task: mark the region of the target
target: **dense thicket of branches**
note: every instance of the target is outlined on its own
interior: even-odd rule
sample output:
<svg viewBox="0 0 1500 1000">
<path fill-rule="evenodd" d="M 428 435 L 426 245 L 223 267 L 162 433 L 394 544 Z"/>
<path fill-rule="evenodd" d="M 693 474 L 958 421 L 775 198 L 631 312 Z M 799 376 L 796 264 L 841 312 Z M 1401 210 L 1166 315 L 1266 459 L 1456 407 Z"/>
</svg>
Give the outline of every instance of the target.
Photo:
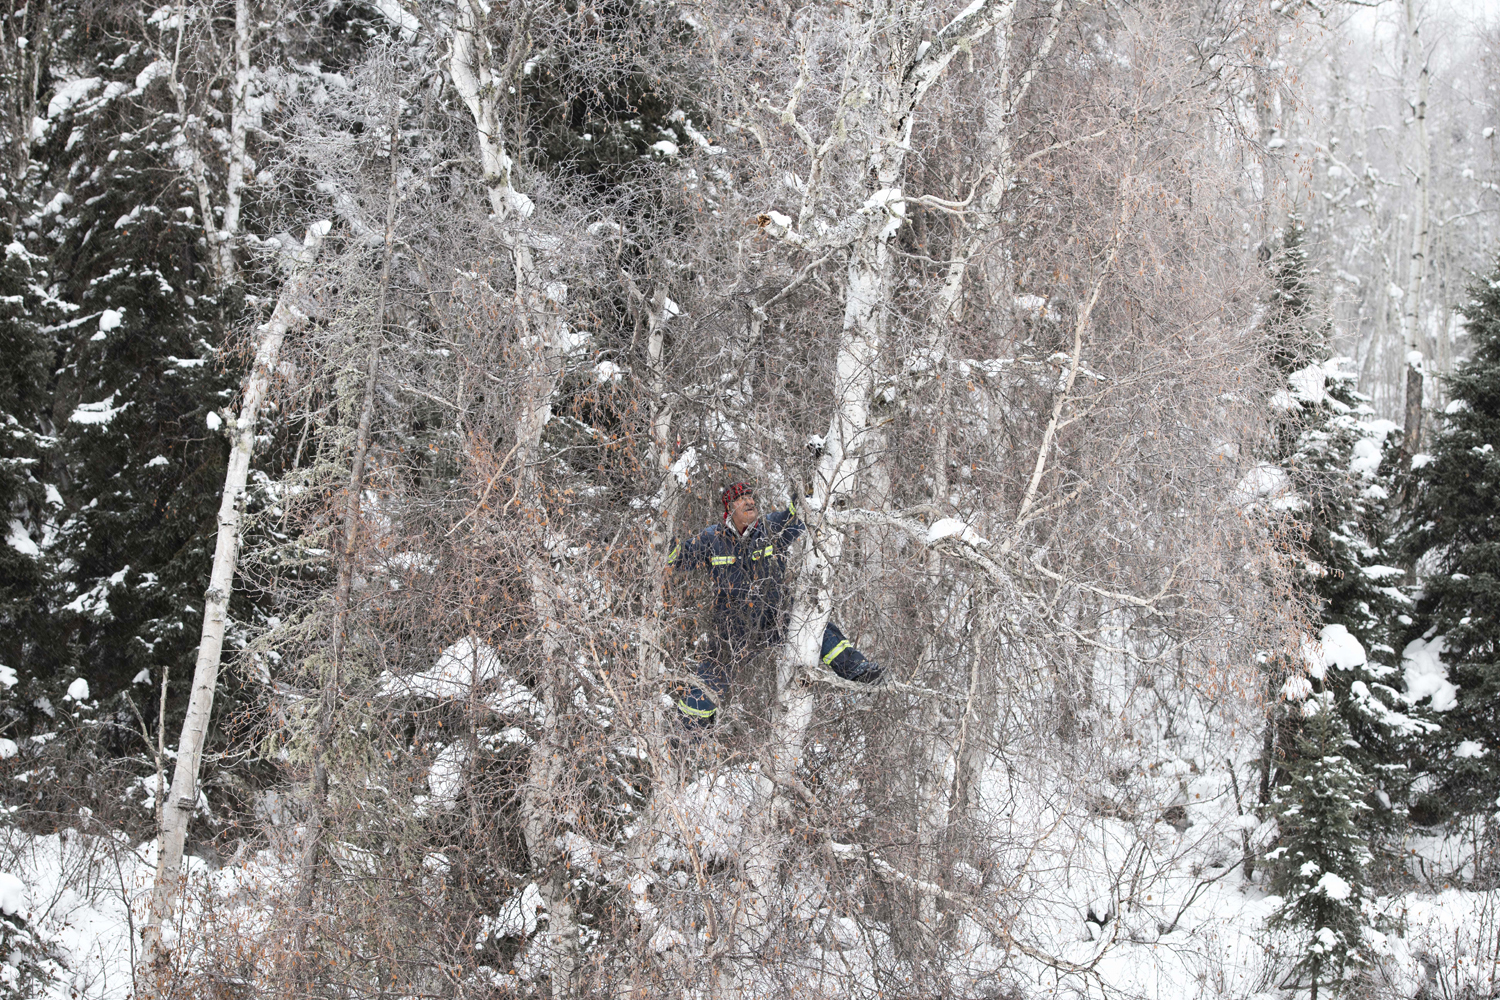
<svg viewBox="0 0 1500 1000">
<path fill-rule="evenodd" d="M 241 2 L 82 12 L 41 61 L 10 64 L 9 115 L 5 283 L 28 307 L 0 315 L 18 357 L 64 359 L 47 415 L 18 380 L 0 394 L 18 429 L 0 489 L 16 518 L 0 584 L 29 725 L 54 712 L 73 677 L 88 676 L 81 714 L 162 800 L 200 625 L 226 434 L 241 415 L 232 388 L 279 315 L 287 319 L 258 433 L 200 817 L 188 835 L 260 860 L 244 900 L 208 904 L 194 935 L 167 934 L 141 981 L 190 996 L 231 977 L 268 996 L 503 993 L 998 994 L 1044 971 L 1088 981 L 1109 943 L 1056 954 L 1076 878 L 1112 936 L 1168 935 L 1177 922 L 1160 891 L 1195 781 L 1257 819 L 1202 833 L 1224 872 L 1266 846 L 1276 701 L 1312 610 L 1291 564 L 1302 537 L 1273 463 L 1289 459 L 1265 406 L 1294 366 L 1275 354 L 1259 212 L 1243 190 L 1273 186 L 1242 132 L 1258 127 L 1266 47 L 1291 23 L 1278 4 L 1043 0 L 825 5 L 496 2 L 279 7 Z M 703 579 L 665 572 L 674 541 L 721 517 L 720 489 L 750 479 L 768 510 L 793 504 L 810 529 L 789 555 L 789 640 L 744 667 L 713 733 L 690 738 L 666 694 L 705 653 L 712 595 Z M 831 617 L 892 679 L 877 689 L 837 682 L 815 653 Z M 155 810 L 164 827 L 198 807 L 192 794 Z M 324 218 L 333 222 L 314 260 L 302 235 Z"/>
</svg>

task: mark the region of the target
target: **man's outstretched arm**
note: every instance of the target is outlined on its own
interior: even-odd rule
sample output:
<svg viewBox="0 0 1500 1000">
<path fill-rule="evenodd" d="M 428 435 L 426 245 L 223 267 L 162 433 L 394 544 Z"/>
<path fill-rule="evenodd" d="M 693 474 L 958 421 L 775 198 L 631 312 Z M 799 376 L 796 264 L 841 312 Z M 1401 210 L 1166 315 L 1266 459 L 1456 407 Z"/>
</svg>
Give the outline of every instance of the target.
<svg viewBox="0 0 1500 1000">
<path fill-rule="evenodd" d="M 673 545 L 668 555 L 665 569 L 668 573 L 677 570 L 690 570 L 700 568 L 708 562 L 709 547 L 708 530 L 704 530 L 684 541 L 674 540 Z"/>
<path fill-rule="evenodd" d="M 777 511 L 766 516 L 766 526 L 769 534 L 775 538 L 783 545 L 790 545 L 805 531 L 806 525 L 799 517 L 794 500 L 790 500 L 785 510 Z"/>
</svg>

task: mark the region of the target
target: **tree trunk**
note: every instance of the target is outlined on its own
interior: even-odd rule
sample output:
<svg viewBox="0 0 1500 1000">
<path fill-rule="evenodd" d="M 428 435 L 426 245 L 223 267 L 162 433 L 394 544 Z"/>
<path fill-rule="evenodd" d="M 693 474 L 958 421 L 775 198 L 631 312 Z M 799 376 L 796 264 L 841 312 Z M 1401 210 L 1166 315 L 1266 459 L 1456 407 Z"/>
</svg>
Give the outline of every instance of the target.
<svg viewBox="0 0 1500 1000">
<path fill-rule="evenodd" d="M 34 139 L 31 123 L 36 119 L 44 71 L 51 48 L 51 4 L 33 0 L 19 9 L 14 9 L 14 16 L 0 21 L 0 70 L 10 82 L 4 103 L 5 129 L 11 143 L 8 184 L 12 193 L 18 195 L 25 190 Z M 7 220 L 14 230 L 21 215 L 22 199 L 17 197 L 5 199 Z"/>
<path fill-rule="evenodd" d="M 504 147 L 496 98 L 502 84 L 491 71 L 492 52 L 485 28 L 484 11 L 472 0 L 459 0 L 449 67 L 456 87 L 473 117 L 494 221 L 514 264 L 516 309 L 527 350 L 525 379 L 519 391 L 515 452 L 522 504 L 545 535 L 553 530 L 547 520 L 537 467 L 542 433 L 551 416 L 550 402 L 563 355 L 561 311 L 567 294 L 564 285 L 548 281 L 535 251 L 550 247 L 553 242 L 522 226 L 533 213 L 532 201 L 513 186 L 513 162 Z M 548 913 L 545 947 L 551 967 L 552 996 L 561 997 L 570 993 L 579 931 L 553 839 L 558 822 L 549 800 L 562 781 L 561 722 L 567 703 L 555 674 L 560 647 L 550 567 L 541 541 L 526 562 L 535 622 L 543 645 L 539 699 L 547 711 L 531 754 L 521 804 L 522 825 L 532 872 Z"/>
<path fill-rule="evenodd" d="M 651 695 L 663 687 L 666 667 L 661 651 L 665 643 L 664 617 L 666 612 L 664 574 L 676 525 L 683 489 L 673 466 L 671 423 L 673 406 L 666 398 L 668 370 L 665 355 L 665 325 L 667 321 L 665 289 L 660 289 L 653 297 L 647 310 L 648 348 L 647 352 L 651 397 L 650 439 L 648 454 L 650 468 L 661 477 L 661 503 L 651 523 L 650 547 L 648 552 L 647 579 L 650 590 L 650 610 L 644 633 L 651 641 L 641 645 L 642 682 L 645 690 L 643 727 L 650 740 L 660 741 L 665 734 L 665 721 L 659 700 Z M 664 745 L 648 747 L 654 758 Z"/>
<path fill-rule="evenodd" d="M 1420 447 L 1423 398 L 1425 339 L 1423 330 L 1425 318 L 1421 307 L 1425 274 L 1428 265 L 1430 184 L 1431 170 L 1426 118 L 1430 78 L 1428 61 L 1421 47 L 1417 0 L 1405 0 L 1404 7 L 1407 42 L 1403 60 L 1404 72 L 1412 58 L 1419 61 L 1414 98 L 1410 99 L 1412 115 L 1406 127 L 1407 151 L 1414 159 L 1416 198 L 1406 286 L 1403 297 L 1402 327 L 1406 375 L 1402 461 L 1408 465 Z"/>
<path fill-rule="evenodd" d="M 230 151 L 223 217 L 217 237 L 222 280 L 227 283 L 237 278 L 233 241 L 239 227 L 243 191 L 248 125 L 247 99 L 251 75 L 250 49 L 251 43 L 249 0 L 236 0 L 235 36 L 234 49 L 236 64 L 232 91 Z"/>
<path fill-rule="evenodd" d="M 299 309 L 310 267 L 331 225 L 326 219 L 310 226 L 298 259 L 298 268 L 283 289 L 270 320 L 261 328 L 254 365 L 244 387 L 239 416 L 233 427 L 233 440 L 218 520 L 218 533 L 209 587 L 206 591 L 204 621 L 189 703 L 178 748 L 171 790 L 158 840 L 158 863 L 146 925 L 143 931 L 143 963 L 151 982 L 167 956 L 162 943 L 161 925 L 171 918 L 176 899 L 187 827 L 198 798 L 197 782 L 202 750 L 209 725 L 219 669 L 228 608 L 238 552 L 240 520 L 259 411 L 267 393 L 281 345 L 287 333 L 308 319 Z"/>
<path fill-rule="evenodd" d="M 770 765 L 758 780 L 760 806 L 752 821 L 751 845 L 742 866 L 753 893 L 746 920 L 746 931 L 756 943 L 769 934 L 782 845 L 781 826 L 791 813 L 788 790 L 795 787 L 806 731 L 812 719 L 815 698 L 803 672 L 818 662 L 822 635 L 831 613 L 830 585 L 842 552 L 843 534 L 835 530 L 820 535 L 817 547 L 804 536 L 792 558 L 801 563 L 792 580 L 788 638 L 777 656 L 776 688 L 769 748 Z M 848 269 L 849 288 L 836 366 L 835 397 L 839 403 L 825 439 L 811 499 L 804 505 L 808 536 L 821 528 L 821 514 L 855 492 L 878 347 L 879 308 L 890 292 L 885 286 L 889 236 L 878 233 L 862 240 L 854 251 Z"/>
<path fill-rule="evenodd" d="M 844 315 L 836 358 L 833 394 L 837 407 L 830 422 L 805 515 L 808 534 L 792 557 L 800 564 L 791 581 L 788 639 L 779 652 L 768 767 L 758 776 L 758 802 L 742 867 L 748 882 L 746 932 L 752 951 L 770 935 L 783 841 L 781 826 L 792 814 L 788 792 L 793 788 L 815 702 L 804 672 L 818 662 L 822 634 L 831 612 L 830 586 L 842 560 L 843 538 L 839 531 L 820 532 L 824 515 L 857 492 L 869 431 L 871 398 L 881 345 L 880 327 L 893 295 L 889 280 L 892 240 L 906 216 L 906 203 L 900 187 L 917 111 L 927 92 L 957 54 L 1010 20 L 1015 0 L 981 0 L 922 44 L 889 28 L 905 21 L 904 13 L 887 7 L 862 20 L 851 17 L 850 45 L 884 50 L 878 56 L 862 60 L 858 71 L 867 74 L 865 88 L 883 96 L 864 110 L 865 163 L 868 170 L 863 211 L 871 212 L 849 243 Z M 778 221 L 772 234 L 788 240 L 804 239 Z M 784 115 L 794 117 L 792 101 Z"/>
<path fill-rule="evenodd" d="M 217 226 L 208 175 L 201 149 L 188 127 L 199 119 L 191 112 L 187 90 L 179 76 L 187 24 L 187 15 L 183 12 L 178 15 L 176 46 L 170 60 L 169 88 L 174 97 L 188 173 L 196 194 L 204 233 L 211 252 L 218 281 L 221 286 L 229 284 L 235 279 L 235 267 L 226 217 L 226 228 L 222 230 Z M 232 90 L 234 94 L 233 121 L 243 128 L 243 106 L 240 100 L 242 95 L 237 84 Z M 237 0 L 237 29 L 243 15 L 248 36 L 248 15 L 243 8 L 247 0 Z M 248 43 L 241 47 L 237 30 L 236 47 L 243 50 L 244 56 L 248 60 Z"/>
<path fill-rule="evenodd" d="M 917 782 L 916 876 L 920 888 L 941 884 L 939 842 L 948 824 L 952 801 L 950 796 L 957 774 L 955 755 L 959 748 L 942 704 L 933 698 L 923 706 L 926 767 Z M 946 384 L 939 379 L 933 409 L 937 420 L 930 462 L 933 485 L 931 502 L 941 510 L 948 504 L 949 484 L 947 474 L 950 430 Z M 935 893 L 917 888 L 917 919 L 920 926 L 935 934 L 940 917 Z M 926 680 L 942 673 L 939 663 L 949 651 L 943 650 L 936 627 L 923 647 L 921 664 Z M 946 594 L 941 553 L 928 551 L 925 583 L 932 594 Z M 947 348 L 945 307 L 937 322 L 934 338 L 935 357 L 941 361 Z M 940 680 L 929 686 L 940 686 Z"/>
</svg>

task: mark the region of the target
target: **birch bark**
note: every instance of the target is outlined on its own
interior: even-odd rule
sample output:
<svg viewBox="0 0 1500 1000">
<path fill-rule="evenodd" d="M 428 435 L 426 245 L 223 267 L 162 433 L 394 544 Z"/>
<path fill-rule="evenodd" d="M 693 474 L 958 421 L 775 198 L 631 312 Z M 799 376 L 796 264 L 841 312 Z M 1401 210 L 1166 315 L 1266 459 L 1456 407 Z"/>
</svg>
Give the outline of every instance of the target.
<svg viewBox="0 0 1500 1000">
<path fill-rule="evenodd" d="M 4 100 L 5 128 L 10 147 L 9 181 L 7 185 L 14 195 L 24 189 L 30 168 L 32 147 L 35 139 L 32 124 L 36 120 L 44 72 L 52 46 L 51 31 L 51 4 L 34 1 L 14 11 L 12 17 L 0 19 L 0 71 L 9 82 Z M 20 217 L 22 202 L 18 197 L 4 199 L 7 220 L 14 229 Z"/>
<path fill-rule="evenodd" d="M 783 841 L 781 826 L 791 814 L 790 798 L 815 702 L 805 672 L 818 663 L 822 633 L 831 613 L 830 586 L 843 554 L 843 535 L 837 530 L 821 531 L 826 513 L 856 493 L 870 429 L 870 403 L 881 345 L 881 321 L 890 304 L 891 241 L 906 217 L 900 185 L 918 110 L 927 93 L 957 54 L 1005 23 L 1014 13 L 1014 0 L 982 0 L 919 45 L 912 12 L 899 4 L 881 4 L 862 21 L 850 13 L 850 43 L 885 50 L 859 64 L 866 81 L 853 91 L 881 95 L 870 103 L 861 131 L 866 138 L 863 161 L 867 166 L 863 224 L 849 220 L 832 231 L 849 234 L 843 317 L 835 363 L 833 397 L 837 400 L 804 514 L 809 529 L 795 555 L 798 567 L 791 581 L 788 639 L 778 654 L 776 692 L 768 763 L 758 778 L 760 807 L 753 818 L 742 868 L 750 889 L 745 928 L 752 948 L 767 937 Z M 767 228 L 789 243 L 811 248 L 814 242 L 778 220 Z M 783 115 L 794 118 L 795 93 Z"/>
<path fill-rule="evenodd" d="M 189 95 L 179 76 L 185 49 L 192 46 L 184 39 L 187 28 L 186 3 L 179 2 L 177 12 L 177 35 L 170 63 L 169 85 L 176 105 L 182 146 L 187 158 L 187 171 L 196 195 L 204 232 L 220 284 L 227 285 L 239 280 L 233 241 L 239 230 L 248 127 L 246 102 L 252 73 L 250 59 L 251 38 L 249 0 L 236 0 L 234 45 L 235 77 L 231 87 L 230 130 L 230 155 L 222 219 L 217 225 L 208 168 L 197 140 L 190 132 L 190 125 L 198 119 L 191 113 Z"/>
<path fill-rule="evenodd" d="M 515 283 L 514 296 L 524 377 L 517 399 L 515 458 L 523 510 L 529 510 L 544 535 L 525 563 L 542 654 L 538 696 L 547 711 L 530 757 L 521 808 L 523 830 L 533 874 L 549 915 L 544 948 L 551 964 L 551 995 L 561 997 L 570 994 L 575 967 L 578 930 L 564 865 L 559 864 L 553 838 L 558 822 L 549 802 L 564 778 L 560 726 L 567 699 L 557 676 L 561 650 L 551 568 L 545 553 L 551 543 L 537 466 L 543 430 L 551 416 L 550 402 L 563 356 L 565 287 L 546 278 L 544 263 L 537 255 L 554 244 L 525 225 L 535 209 L 530 199 L 513 185 L 513 161 L 505 149 L 496 97 L 501 83 L 492 72 L 493 54 L 485 28 L 484 12 L 474 0 L 459 0 L 450 59 L 452 78 L 475 123 L 480 157 L 495 226 L 512 259 Z"/>
<path fill-rule="evenodd" d="M 1425 275 L 1428 265 L 1431 162 L 1426 120 L 1430 84 L 1430 67 L 1422 48 L 1417 0 L 1404 0 L 1406 44 L 1403 60 L 1404 68 L 1414 59 L 1419 62 L 1414 94 L 1410 99 L 1411 116 L 1404 121 L 1408 155 L 1414 160 L 1415 205 L 1406 284 L 1402 300 L 1401 324 L 1405 366 L 1404 426 L 1402 453 L 1407 464 L 1420 447 L 1423 408 L 1424 348 L 1422 300 Z"/>
<path fill-rule="evenodd" d="M 249 0 L 236 0 L 234 51 L 235 57 L 235 76 L 232 88 L 230 152 L 223 218 L 218 234 L 220 262 L 225 281 L 231 281 L 238 277 L 233 249 L 233 241 L 238 232 L 244 183 L 244 171 L 247 152 L 248 112 L 247 104 L 252 73 L 250 56 L 251 38 Z"/>
<path fill-rule="evenodd" d="M 218 519 L 218 533 L 209 587 L 205 594 L 204 621 L 187 713 L 179 741 L 171 789 L 158 841 L 158 862 L 146 924 L 143 930 L 143 966 L 150 984 L 166 958 L 161 926 L 172 917 L 177 896 L 187 827 L 198 800 L 198 780 L 202 751 L 208 729 L 219 670 L 229 602 L 240 542 L 239 528 L 258 415 L 269 388 L 271 375 L 286 335 L 308 320 L 300 307 L 306 293 L 310 269 L 332 224 L 324 219 L 310 226 L 298 256 L 297 268 L 282 291 L 270 320 L 260 330 L 254 365 L 244 387 L 239 415 L 233 427 L 231 451 Z"/>
<path fill-rule="evenodd" d="M 661 477 L 661 500 L 652 522 L 647 577 L 651 590 L 647 632 L 648 642 L 641 643 L 642 677 L 648 695 L 645 730 L 651 739 L 660 739 L 664 731 L 660 701 L 648 694 L 662 689 L 665 679 L 665 664 L 662 651 L 665 647 L 664 616 L 666 611 L 664 574 L 682 497 L 682 487 L 673 468 L 671 425 L 674 407 L 668 397 L 668 366 L 665 352 L 666 298 L 664 289 L 659 289 L 652 299 L 647 316 L 648 330 L 647 355 L 651 397 L 650 440 L 648 456 L 653 471 Z M 664 745 L 648 749 L 660 751 L 667 749 Z"/>
</svg>

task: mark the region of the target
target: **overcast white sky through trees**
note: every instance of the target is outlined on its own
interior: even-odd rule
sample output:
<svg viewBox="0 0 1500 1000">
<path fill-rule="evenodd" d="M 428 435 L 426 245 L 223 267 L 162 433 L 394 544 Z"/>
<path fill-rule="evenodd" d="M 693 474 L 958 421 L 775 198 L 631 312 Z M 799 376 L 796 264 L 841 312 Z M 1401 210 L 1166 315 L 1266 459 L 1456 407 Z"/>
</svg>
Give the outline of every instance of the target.
<svg viewBox="0 0 1500 1000">
<path fill-rule="evenodd" d="M 1434 27 L 1428 31 L 1428 44 L 1435 44 L 1433 72 L 1441 74 L 1450 69 L 1449 62 L 1474 34 L 1500 21 L 1500 0 L 1429 0 L 1424 5 L 1427 19 Z M 1378 58 L 1399 60 L 1399 51 L 1393 48 L 1400 36 L 1403 7 L 1401 0 L 1388 0 L 1371 6 L 1350 7 L 1349 25 L 1355 37 L 1364 36 Z"/>
</svg>

